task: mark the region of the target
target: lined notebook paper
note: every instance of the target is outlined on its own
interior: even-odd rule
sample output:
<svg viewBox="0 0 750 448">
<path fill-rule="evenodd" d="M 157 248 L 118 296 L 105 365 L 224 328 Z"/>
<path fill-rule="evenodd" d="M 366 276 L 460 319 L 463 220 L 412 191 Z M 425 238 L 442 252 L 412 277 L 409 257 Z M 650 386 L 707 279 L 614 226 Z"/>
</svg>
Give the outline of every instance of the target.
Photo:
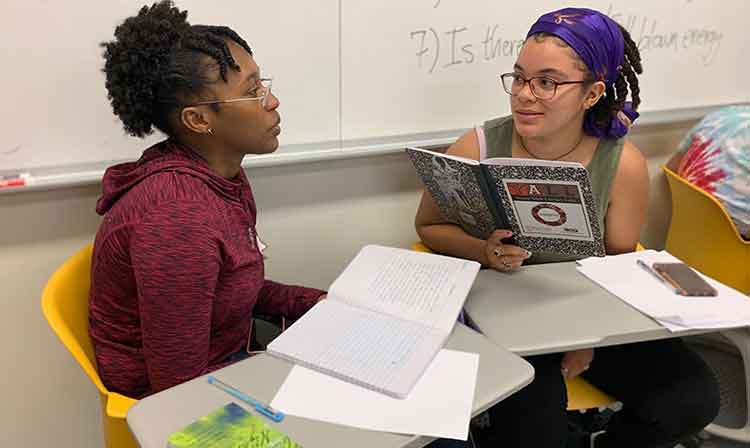
<svg viewBox="0 0 750 448">
<path fill-rule="evenodd" d="M 478 271 L 479 263 L 454 258 L 379 246 L 365 246 L 330 288 L 327 300 L 318 304 L 268 346 L 268 353 L 347 381 L 398 398 L 403 398 L 407 395 L 446 340 Z"/>
</svg>

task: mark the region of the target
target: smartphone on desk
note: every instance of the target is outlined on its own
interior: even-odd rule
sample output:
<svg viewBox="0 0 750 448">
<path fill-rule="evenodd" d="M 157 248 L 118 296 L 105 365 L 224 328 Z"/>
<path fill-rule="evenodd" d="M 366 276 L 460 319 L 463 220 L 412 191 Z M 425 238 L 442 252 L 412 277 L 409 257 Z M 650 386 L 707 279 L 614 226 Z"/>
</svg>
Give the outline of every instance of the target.
<svg viewBox="0 0 750 448">
<path fill-rule="evenodd" d="M 654 271 L 666 281 L 673 286 L 678 294 L 689 297 L 704 297 L 717 296 L 718 294 L 716 290 L 690 267 L 684 263 L 678 262 L 671 262 L 669 263 L 653 263 L 652 267 Z"/>
</svg>

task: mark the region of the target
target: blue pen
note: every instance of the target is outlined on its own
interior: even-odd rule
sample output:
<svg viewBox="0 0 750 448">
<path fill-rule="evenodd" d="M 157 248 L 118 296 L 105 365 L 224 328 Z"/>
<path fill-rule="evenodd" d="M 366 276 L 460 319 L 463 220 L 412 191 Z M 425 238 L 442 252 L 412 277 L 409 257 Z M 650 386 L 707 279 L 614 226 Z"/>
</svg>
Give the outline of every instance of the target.
<svg viewBox="0 0 750 448">
<path fill-rule="evenodd" d="M 666 280 L 662 277 L 650 266 L 639 258 L 636 262 L 638 265 L 655 277 L 662 283 L 670 289 L 676 294 L 680 294 L 678 290 Z"/>
<path fill-rule="evenodd" d="M 209 384 L 211 384 L 232 396 L 252 406 L 257 412 L 276 422 L 282 421 L 285 415 L 281 412 L 276 410 L 270 406 L 268 406 L 218 379 L 214 375 L 209 375 L 207 378 Z"/>
</svg>

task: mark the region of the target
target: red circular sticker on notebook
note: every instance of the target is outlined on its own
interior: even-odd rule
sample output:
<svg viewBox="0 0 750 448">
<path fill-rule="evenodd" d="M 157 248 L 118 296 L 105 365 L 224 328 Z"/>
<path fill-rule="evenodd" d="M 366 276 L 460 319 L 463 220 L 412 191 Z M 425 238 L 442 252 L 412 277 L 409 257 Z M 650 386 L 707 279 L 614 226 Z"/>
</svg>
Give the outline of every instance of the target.
<svg viewBox="0 0 750 448">
<path fill-rule="evenodd" d="M 531 213 L 535 220 L 545 225 L 554 226 L 558 226 L 562 225 L 568 220 L 565 211 L 561 208 L 552 204 L 540 204 L 532 208 Z"/>
</svg>

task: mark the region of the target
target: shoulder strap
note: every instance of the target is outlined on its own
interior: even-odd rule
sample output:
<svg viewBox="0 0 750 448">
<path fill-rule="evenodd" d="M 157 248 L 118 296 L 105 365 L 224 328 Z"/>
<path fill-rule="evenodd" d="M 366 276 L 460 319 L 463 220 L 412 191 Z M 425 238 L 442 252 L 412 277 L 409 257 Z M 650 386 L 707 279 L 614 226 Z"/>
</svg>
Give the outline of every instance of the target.
<svg viewBox="0 0 750 448">
<path fill-rule="evenodd" d="M 487 156 L 487 147 L 485 135 L 483 126 L 475 126 L 475 131 L 477 138 L 479 146 L 479 160 L 484 160 Z"/>
</svg>

